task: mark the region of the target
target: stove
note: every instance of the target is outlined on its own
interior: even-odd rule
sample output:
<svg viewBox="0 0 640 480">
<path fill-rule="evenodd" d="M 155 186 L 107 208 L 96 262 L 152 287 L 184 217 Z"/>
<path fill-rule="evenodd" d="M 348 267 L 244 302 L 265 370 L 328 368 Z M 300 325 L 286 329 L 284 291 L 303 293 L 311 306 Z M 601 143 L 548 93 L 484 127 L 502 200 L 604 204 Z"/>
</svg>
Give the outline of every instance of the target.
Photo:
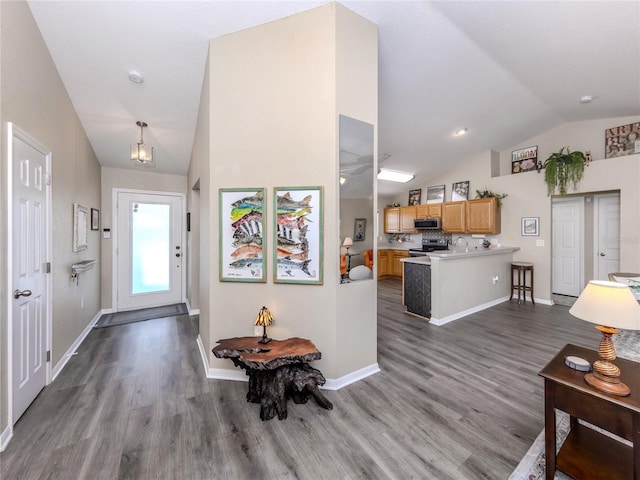
<svg viewBox="0 0 640 480">
<path fill-rule="evenodd" d="M 440 239 L 423 239 L 422 248 L 415 248 L 409 249 L 409 254 L 414 257 L 421 256 L 426 256 L 430 252 L 442 250 L 448 250 L 448 240 Z"/>
</svg>

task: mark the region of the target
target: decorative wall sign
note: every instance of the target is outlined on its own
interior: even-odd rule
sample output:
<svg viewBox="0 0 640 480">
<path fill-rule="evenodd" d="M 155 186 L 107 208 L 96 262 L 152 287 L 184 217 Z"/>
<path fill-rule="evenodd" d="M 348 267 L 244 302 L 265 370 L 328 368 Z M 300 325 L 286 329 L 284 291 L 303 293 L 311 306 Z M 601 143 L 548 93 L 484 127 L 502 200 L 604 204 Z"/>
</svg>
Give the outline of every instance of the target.
<svg viewBox="0 0 640 480">
<path fill-rule="evenodd" d="M 457 182 L 452 184 L 452 201 L 468 200 L 469 196 L 469 191 L 470 181 L 463 181 L 461 182 Z"/>
<path fill-rule="evenodd" d="M 539 217 L 522 217 L 521 222 L 521 236 L 539 236 Z"/>
<path fill-rule="evenodd" d="M 419 205 L 421 201 L 421 189 L 413 189 L 409 191 L 409 195 L 408 204 L 410 206 L 415 205 Z"/>
<path fill-rule="evenodd" d="M 514 174 L 529 171 L 538 170 L 538 146 L 533 146 L 513 151 L 512 154 L 512 162 L 511 173 Z M 541 161 L 540 166 L 541 168 Z"/>
<path fill-rule="evenodd" d="M 617 157 L 635 154 L 640 154 L 640 122 L 608 129 L 605 132 L 605 158 Z"/>
<path fill-rule="evenodd" d="M 256 282 L 266 282 L 265 234 L 265 188 L 260 188 L 219 189 L 219 210 L 220 214 L 219 235 L 220 240 L 219 251 L 219 275 L 221 281 Z"/>
<path fill-rule="evenodd" d="M 273 245 L 274 251 L 274 282 L 281 283 L 323 284 L 323 187 L 312 186 L 310 187 L 275 187 L 274 192 L 274 233 L 275 237 Z"/>
<path fill-rule="evenodd" d="M 445 195 L 445 185 L 440 185 L 436 186 L 429 186 L 427 189 L 427 204 L 436 203 L 443 203 Z"/>
<path fill-rule="evenodd" d="M 354 230 L 353 241 L 365 241 L 366 223 L 366 218 L 356 218 L 354 222 Z"/>
</svg>

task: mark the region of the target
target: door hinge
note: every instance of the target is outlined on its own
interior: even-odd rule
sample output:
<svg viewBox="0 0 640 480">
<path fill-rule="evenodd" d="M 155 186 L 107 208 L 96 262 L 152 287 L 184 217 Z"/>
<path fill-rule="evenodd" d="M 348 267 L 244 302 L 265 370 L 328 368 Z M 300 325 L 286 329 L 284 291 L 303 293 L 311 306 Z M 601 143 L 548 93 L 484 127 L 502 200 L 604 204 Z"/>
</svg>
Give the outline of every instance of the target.
<svg viewBox="0 0 640 480">
<path fill-rule="evenodd" d="M 51 273 L 51 262 L 45 262 L 44 267 L 44 273 Z"/>
<path fill-rule="evenodd" d="M 48 186 L 50 186 L 52 182 L 52 178 L 50 173 L 45 173 L 45 184 Z"/>
<path fill-rule="evenodd" d="M 46 353 L 46 361 L 49 362 L 51 361 L 51 352 L 49 349 Z"/>
</svg>

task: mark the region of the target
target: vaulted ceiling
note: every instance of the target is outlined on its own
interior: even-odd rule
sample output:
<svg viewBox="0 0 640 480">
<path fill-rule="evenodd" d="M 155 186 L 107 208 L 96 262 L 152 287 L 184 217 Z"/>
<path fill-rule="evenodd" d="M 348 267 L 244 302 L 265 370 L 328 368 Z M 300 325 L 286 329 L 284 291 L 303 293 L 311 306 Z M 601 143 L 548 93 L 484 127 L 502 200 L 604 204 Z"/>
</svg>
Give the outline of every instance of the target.
<svg viewBox="0 0 640 480">
<path fill-rule="evenodd" d="M 416 184 L 481 151 L 504 149 L 565 122 L 640 114 L 640 1 L 470 1 L 343 1 L 339 3 L 379 25 L 379 152 L 391 154 L 384 167 L 417 173 Z M 140 138 L 136 120 L 148 122 L 144 140 L 155 147 L 157 161 L 154 171 L 186 175 L 194 133 L 209 39 L 323 5 L 323 1 L 49 1 L 28 2 L 101 165 L 134 169 L 128 158 L 130 145 Z M 405 191 L 409 186 L 378 182 L 381 195 Z M 127 76 L 133 69 L 144 75 L 144 84 L 132 83 Z M 453 131 L 468 127 L 468 134 L 455 138 Z M 592 103 L 580 103 L 581 96 L 592 95 Z"/>
</svg>

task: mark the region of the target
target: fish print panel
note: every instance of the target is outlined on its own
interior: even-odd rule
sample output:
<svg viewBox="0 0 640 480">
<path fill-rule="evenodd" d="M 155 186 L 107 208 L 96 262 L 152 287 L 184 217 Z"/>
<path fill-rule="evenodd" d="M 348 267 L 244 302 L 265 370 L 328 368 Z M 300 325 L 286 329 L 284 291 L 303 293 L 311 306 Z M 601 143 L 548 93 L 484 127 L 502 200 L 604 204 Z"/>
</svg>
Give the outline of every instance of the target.
<svg viewBox="0 0 640 480">
<path fill-rule="evenodd" d="M 274 272 L 276 282 L 309 283 L 322 283 L 321 251 L 322 231 L 321 211 L 322 193 L 321 187 L 288 188 L 276 188 L 274 207 L 275 212 L 274 231 L 275 235 L 274 254 L 275 259 Z"/>
</svg>

